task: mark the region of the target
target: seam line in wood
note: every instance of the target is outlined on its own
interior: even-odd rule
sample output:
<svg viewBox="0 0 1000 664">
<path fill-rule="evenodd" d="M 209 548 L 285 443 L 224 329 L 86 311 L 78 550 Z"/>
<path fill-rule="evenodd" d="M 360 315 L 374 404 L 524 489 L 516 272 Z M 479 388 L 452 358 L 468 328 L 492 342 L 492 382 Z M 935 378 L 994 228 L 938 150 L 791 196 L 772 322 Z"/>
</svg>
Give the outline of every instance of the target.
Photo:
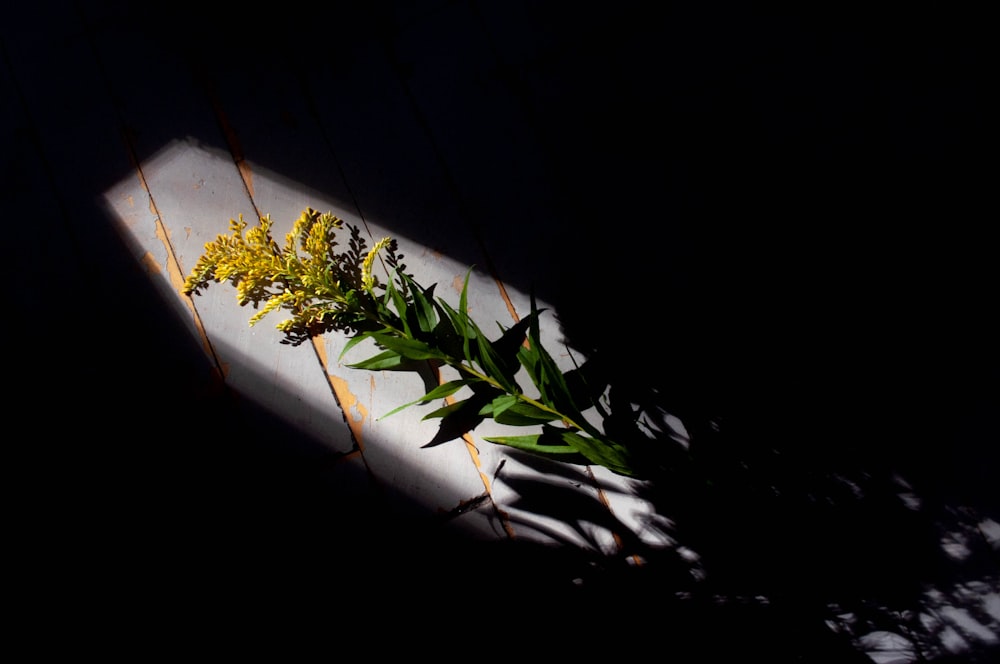
<svg viewBox="0 0 1000 664">
<path fill-rule="evenodd" d="M 128 137 L 124 134 L 123 139 L 130 162 L 135 171 L 141 187 L 148 197 L 150 209 L 155 219 L 155 233 L 166 251 L 167 272 L 169 281 L 191 313 L 194 325 L 204 350 L 213 363 L 218 379 L 225 381 L 225 372 L 223 363 L 218 355 L 201 319 L 193 298 L 183 292 L 184 282 L 184 273 L 171 242 L 168 230 L 165 225 L 161 214 L 146 180 L 142 167 L 138 160 L 134 147 Z"/>
</svg>

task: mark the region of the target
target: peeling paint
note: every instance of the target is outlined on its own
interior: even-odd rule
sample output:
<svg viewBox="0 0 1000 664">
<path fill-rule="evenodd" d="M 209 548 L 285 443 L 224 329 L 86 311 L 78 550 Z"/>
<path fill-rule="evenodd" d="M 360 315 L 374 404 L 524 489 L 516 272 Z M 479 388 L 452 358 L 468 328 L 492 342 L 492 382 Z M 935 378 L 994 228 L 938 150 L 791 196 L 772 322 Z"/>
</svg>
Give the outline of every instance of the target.
<svg viewBox="0 0 1000 664">
<path fill-rule="evenodd" d="M 183 289 L 185 278 L 171 245 L 169 232 L 163 223 L 152 197 L 150 197 L 150 204 L 155 220 L 155 234 L 167 251 L 167 274 L 169 283 L 181 295 L 182 299 L 191 313 L 200 340 L 206 354 L 215 359 L 217 364 L 221 364 L 215 354 L 206 331 L 203 325 L 192 300 L 189 296 L 183 295 Z M 223 378 L 228 374 L 228 369 L 222 368 Z"/>
<path fill-rule="evenodd" d="M 368 410 L 360 403 L 358 399 L 350 390 L 346 381 L 327 372 L 328 379 L 345 415 L 346 422 L 354 437 L 360 450 L 364 452 L 363 433 L 363 425 L 368 416 Z"/>
<path fill-rule="evenodd" d="M 168 254 L 167 268 L 168 274 L 168 278 L 172 286 L 180 292 L 183 289 L 185 278 L 178 263 L 171 250 L 169 230 L 166 228 L 154 206 L 153 211 L 156 215 L 155 220 L 155 234 L 167 250 Z M 152 198 L 151 205 L 153 205 Z"/>
<path fill-rule="evenodd" d="M 312 340 L 312 345 L 323 368 L 329 374 L 328 358 L 325 346 L 321 337 L 317 338 L 315 336 Z"/>
<path fill-rule="evenodd" d="M 363 452 L 363 425 L 368 416 L 368 410 L 361 404 L 359 400 L 350 390 L 345 380 L 336 376 L 330 372 L 329 362 L 323 337 L 313 337 L 311 341 L 315 352 L 336 400 L 343 412 L 345 420 L 357 444 L 359 450 Z M 374 390 L 374 382 L 372 378 L 372 390 Z"/>
<path fill-rule="evenodd" d="M 491 482 L 489 477 L 483 470 L 481 461 L 479 455 L 479 451 L 471 434 L 467 432 L 461 436 L 472 461 L 481 479 L 487 494 L 492 495 Z M 444 400 L 447 405 L 453 405 L 456 401 L 452 396 L 447 396 Z M 439 373 L 439 382 L 443 382 L 443 378 Z"/>
<path fill-rule="evenodd" d="M 487 493 L 491 493 L 491 483 L 489 477 L 483 471 L 478 449 L 470 433 L 465 433 L 462 437 L 471 458 L 480 476 Z M 455 401 L 449 398 L 445 401 L 450 405 Z"/>
</svg>

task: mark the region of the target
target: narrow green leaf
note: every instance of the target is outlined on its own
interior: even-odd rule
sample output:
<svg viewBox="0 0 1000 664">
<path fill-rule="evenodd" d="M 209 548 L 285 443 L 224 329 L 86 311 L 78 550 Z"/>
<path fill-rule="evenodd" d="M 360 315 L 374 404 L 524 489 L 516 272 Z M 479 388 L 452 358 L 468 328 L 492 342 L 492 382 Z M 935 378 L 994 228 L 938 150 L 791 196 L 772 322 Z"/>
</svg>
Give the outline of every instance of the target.
<svg viewBox="0 0 1000 664">
<path fill-rule="evenodd" d="M 425 395 L 418 399 L 402 405 L 383 415 L 378 420 L 384 419 L 407 408 L 420 403 L 425 403 L 440 398 L 444 398 L 453 394 L 471 381 L 465 380 L 454 380 L 442 384 L 428 392 Z"/>
<path fill-rule="evenodd" d="M 370 370 L 374 371 L 399 368 L 404 363 L 404 359 L 400 354 L 390 350 L 386 350 L 359 363 L 349 364 L 347 366 L 352 368 Z"/>
<path fill-rule="evenodd" d="M 480 409 L 479 414 L 485 416 L 494 418 L 516 404 L 518 400 L 514 395 L 505 394 L 497 397 Z"/>
<path fill-rule="evenodd" d="M 362 332 L 350 339 L 345 345 L 338 357 L 339 362 L 349 350 L 369 337 L 370 333 L 368 332 Z"/>
<path fill-rule="evenodd" d="M 540 444 L 538 439 L 542 438 L 543 434 L 531 434 L 533 435 L 485 437 L 484 440 L 493 443 L 501 444 L 534 453 L 548 455 L 572 455 L 579 454 L 577 450 L 571 446 L 567 445 L 556 445 Z"/>
<path fill-rule="evenodd" d="M 470 354 L 470 346 L 469 323 L 475 327 L 468 315 L 468 286 L 472 268 L 470 267 L 466 274 L 463 284 L 463 288 L 460 294 L 459 311 L 464 323 L 463 327 L 464 331 L 463 349 L 466 360 L 471 363 L 473 360 Z"/>
<path fill-rule="evenodd" d="M 414 360 L 441 359 L 447 359 L 443 354 L 429 346 L 425 343 L 416 339 L 404 338 L 389 333 L 378 332 L 370 334 L 371 338 L 384 347 L 397 353 L 407 359 Z"/>
<path fill-rule="evenodd" d="M 532 404 L 518 401 L 501 412 L 493 415 L 493 419 L 497 422 L 501 424 L 513 426 L 528 426 L 541 424 L 554 421 L 560 419 L 559 415 L 543 410 Z"/>
<path fill-rule="evenodd" d="M 575 449 L 592 463 L 603 466 L 618 474 L 632 476 L 634 473 L 630 466 L 626 451 L 618 445 L 579 434 L 574 431 L 565 430 L 561 432 L 561 439 Z"/>
<path fill-rule="evenodd" d="M 525 369 L 532 383 L 537 386 L 539 382 L 538 377 L 537 365 L 539 360 L 537 349 L 535 345 L 529 341 L 529 345 L 526 347 L 523 346 L 518 350 L 517 357 L 520 363 Z M 547 394 L 542 396 L 547 398 Z"/>
<path fill-rule="evenodd" d="M 392 299 L 398 315 L 402 323 L 404 332 L 408 336 L 413 336 L 409 325 L 407 313 L 407 303 L 404 296 L 395 286 L 391 279 L 387 287 L 387 291 L 390 295 Z"/>
<path fill-rule="evenodd" d="M 464 357 L 468 360 L 468 342 L 469 334 L 467 322 L 468 317 L 460 313 L 451 307 L 447 302 L 438 297 L 438 305 L 441 311 L 445 313 L 446 319 L 450 322 L 455 341 L 461 338 L 463 348 L 462 352 Z"/>
<path fill-rule="evenodd" d="M 437 323 L 437 317 L 434 305 L 434 292 L 436 285 L 435 283 L 425 290 L 408 275 L 399 271 L 400 276 L 407 285 L 413 298 L 413 308 L 418 328 L 422 333 L 430 333 L 434 330 Z"/>
<path fill-rule="evenodd" d="M 465 406 L 467 400 L 457 402 L 441 407 L 425 415 L 422 419 L 423 420 L 438 418 L 443 418 L 457 411 L 461 408 Z"/>
<path fill-rule="evenodd" d="M 497 355 L 489 340 L 482 334 L 477 334 L 476 339 L 479 358 L 479 363 L 484 373 L 495 380 L 508 392 L 519 392 L 507 377 L 507 373 L 501 365 L 502 361 Z"/>
</svg>

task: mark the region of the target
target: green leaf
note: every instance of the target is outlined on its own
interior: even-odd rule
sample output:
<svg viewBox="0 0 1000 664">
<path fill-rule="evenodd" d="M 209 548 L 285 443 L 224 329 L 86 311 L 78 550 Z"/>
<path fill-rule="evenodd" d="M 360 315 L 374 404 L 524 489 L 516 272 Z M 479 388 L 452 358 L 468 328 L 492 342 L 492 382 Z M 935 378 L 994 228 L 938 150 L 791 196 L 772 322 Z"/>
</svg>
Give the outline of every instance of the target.
<svg viewBox="0 0 1000 664">
<path fill-rule="evenodd" d="M 391 296 L 392 300 L 403 326 L 403 330 L 408 337 L 412 335 L 407 318 L 407 303 L 405 298 L 395 286 L 391 279 L 387 287 L 387 293 Z"/>
<path fill-rule="evenodd" d="M 586 458 L 593 463 L 605 467 L 618 474 L 631 476 L 635 473 L 630 466 L 627 452 L 617 444 L 582 435 L 573 431 L 565 430 L 560 433 L 562 440 Z"/>
<path fill-rule="evenodd" d="M 541 400 L 578 423 L 589 432 L 595 433 L 595 429 L 583 420 L 580 409 L 576 405 L 563 373 L 551 356 L 541 344 L 538 321 L 538 311 L 536 302 L 533 295 L 531 301 L 531 312 L 533 316 L 529 329 L 528 340 L 532 353 L 523 353 L 518 356 L 524 362 L 527 358 L 532 364 L 529 373 L 541 395 Z"/>
<path fill-rule="evenodd" d="M 471 274 L 472 268 L 470 267 L 466 274 L 460 295 L 459 312 L 463 320 L 463 349 L 466 360 L 471 363 L 473 360 L 470 351 L 470 344 L 469 323 L 475 332 L 475 325 L 468 316 L 468 300 L 467 296 L 469 279 Z"/>
<path fill-rule="evenodd" d="M 349 350 L 369 337 L 370 333 L 368 332 L 362 332 L 350 339 L 345 345 L 338 357 L 339 362 Z"/>
<path fill-rule="evenodd" d="M 413 298 L 413 308 L 418 328 L 423 333 L 432 333 L 437 323 L 437 316 L 434 304 L 434 291 L 436 283 L 425 290 L 409 276 L 402 272 L 397 272 L 402 280 L 406 283 Z"/>
<path fill-rule="evenodd" d="M 483 439 L 489 442 L 508 446 L 537 454 L 548 455 L 569 456 L 578 454 L 577 450 L 571 446 L 567 445 L 558 445 L 540 444 L 539 441 L 543 436 L 543 434 L 531 434 L 533 435 L 515 436 L 506 436 L 486 437 Z"/>
<path fill-rule="evenodd" d="M 523 346 L 518 350 L 517 357 L 520 363 L 525 369 L 532 383 L 537 386 L 539 382 L 538 377 L 538 371 L 537 367 L 539 360 L 537 346 L 529 341 L 528 347 Z"/>
<path fill-rule="evenodd" d="M 508 392 L 516 393 L 519 391 L 508 378 L 504 367 L 502 367 L 502 361 L 497 355 L 493 347 L 489 341 L 485 336 L 480 333 L 476 337 L 479 363 L 484 373 L 495 380 Z"/>
<path fill-rule="evenodd" d="M 348 367 L 375 371 L 377 370 L 396 369 L 400 368 L 404 363 L 404 358 L 397 352 L 390 350 L 386 350 L 382 352 L 358 363 L 347 365 Z"/>
<path fill-rule="evenodd" d="M 460 313 L 454 309 L 445 301 L 439 298 L 438 303 L 439 308 L 445 314 L 445 318 L 441 320 L 443 326 L 445 320 L 450 321 L 450 332 L 443 329 L 444 334 L 439 336 L 447 337 L 454 340 L 457 346 L 459 338 L 461 339 L 462 353 L 466 360 L 471 362 L 468 351 L 469 345 L 468 317 Z M 457 354 L 457 348 L 453 353 Z"/>
<path fill-rule="evenodd" d="M 514 426 L 525 426 L 536 425 L 554 421 L 560 419 L 559 415 L 544 410 L 532 404 L 521 401 L 519 401 L 498 414 L 494 413 L 493 419 L 500 424 Z"/>
<path fill-rule="evenodd" d="M 398 407 L 378 418 L 380 420 L 419 403 L 425 403 L 440 398 L 444 398 L 453 394 L 471 382 L 466 380 L 454 380 L 442 384 L 428 392 L 420 398 Z"/>
<path fill-rule="evenodd" d="M 485 405 L 480 409 L 479 414 L 484 416 L 495 417 L 517 403 L 517 396 L 506 394 L 497 397 Z"/>
<path fill-rule="evenodd" d="M 422 419 L 423 420 L 448 417 L 447 416 L 456 412 L 465 406 L 465 401 L 461 401 L 441 407 L 425 415 Z"/>
<path fill-rule="evenodd" d="M 400 337 L 393 334 L 381 332 L 370 333 L 371 338 L 387 349 L 394 351 L 407 359 L 414 360 L 441 359 L 447 359 L 443 354 L 419 340 Z"/>
</svg>

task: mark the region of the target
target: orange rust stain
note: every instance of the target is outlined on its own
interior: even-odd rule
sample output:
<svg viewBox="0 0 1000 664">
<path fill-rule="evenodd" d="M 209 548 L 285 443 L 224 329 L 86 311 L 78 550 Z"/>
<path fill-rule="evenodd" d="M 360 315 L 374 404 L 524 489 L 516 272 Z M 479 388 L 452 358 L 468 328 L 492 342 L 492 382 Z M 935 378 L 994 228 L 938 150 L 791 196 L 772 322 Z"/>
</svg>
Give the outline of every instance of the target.
<svg viewBox="0 0 1000 664">
<path fill-rule="evenodd" d="M 456 293 L 460 294 L 462 292 L 464 285 L 464 277 L 461 275 L 456 275 L 453 280 L 452 286 Z"/>
<path fill-rule="evenodd" d="M 313 337 L 311 340 L 315 351 L 320 361 L 322 367 L 329 373 L 328 358 L 325 345 L 323 342 L 322 337 Z"/>
<path fill-rule="evenodd" d="M 161 219 L 157 213 L 155 224 L 155 235 L 168 250 L 168 259 L 167 263 L 168 275 L 171 284 L 180 292 L 183 288 L 185 277 L 181 270 L 180 266 L 172 252 L 170 242 L 170 233 L 163 223 Z"/>
<path fill-rule="evenodd" d="M 131 195 L 126 195 L 125 199 L 127 203 L 130 208 L 134 208 L 134 197 Z"/>
<path fill-rule="evenodd" d="M 368 416 L 368 410 L 349 389 L 345 380 L 331 374 L 327 373 L 330 384 L 345 414 L 346 421 L 354 436 L 360 450 L 364 451 L 363 440 L 363 425 Z"/>
<path fill-rule="evenodd" d="M 350 390 L 345 380 L 330 373 L 328 356 L 323 338 L 319 336 L 311 339 L 312 346 L 323 369 L 335 398 L 344 412 L 345 419 L 352 433 L 360 451 L 363 451 L 363 425 L 368 416 L 368 411 Z M 372 378 L 372 390 L 374 390 L 374 378 Z"/>
<path fill-rule="evenodd" d="M 483 472 L 478 450 L 470 434 L 467 433 L 462 436 L 473 462 L 480 476 L 486 491 L 491 494 L 491 485 L 490 480 L 487 474 Z"/>
<path fill-rule="evenodd" d="M 487 493 L 492 496 L 491 489 L 491 483 L 487 474 L 483 472 L 478 448 L 470 433 L 464 433 L 462 437 L 468 452 L 480 476 Z M 447 405 L 451 405 L 455 403 L 454 397 L 448 396 L 443 399 Z M 439 383 L 444 380 L 438 371 Z"/>
<path fill-rule="evenodd" d="M 148 274 L 158 276 L 162 274 L 162 268 L 156 261 L 151 252 L 148 251 L 141 257 L 140 262 Z"/>
<path fill-rule="evenodd" d="M 163 223 L 152 197 L 150 197 L 150 206 L 155 218 L 155 235 L 165 247 L 167 252 L 167 272 L 169 282 L 182 296 L 182 300 L 191 312 L 193 321 L 204 350 L 209 357 L 216 357 L 207 333 L 190 296 L 183 295 L 183 287 L 185 278 L 171 245 L 169 232 Z M 228 366 L 222 366 L 223 377 L 228 375 Z M 216 358 L 217 362 L 222 362 Z"/>
</svg>

